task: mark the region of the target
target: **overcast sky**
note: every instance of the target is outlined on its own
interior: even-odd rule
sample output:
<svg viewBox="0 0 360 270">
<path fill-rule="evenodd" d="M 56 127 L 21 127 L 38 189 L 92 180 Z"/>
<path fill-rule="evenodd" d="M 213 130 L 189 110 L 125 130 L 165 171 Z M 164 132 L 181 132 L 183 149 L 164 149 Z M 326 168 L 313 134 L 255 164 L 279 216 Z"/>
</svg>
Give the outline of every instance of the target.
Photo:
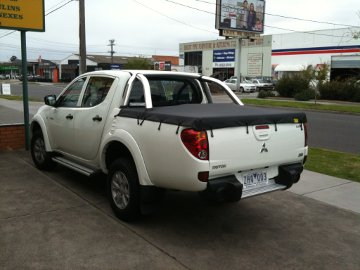
<svg viewBox="0 0 360 270">
<path fill-rule="evenodd" d="M 86 27 L 87 53 L 107 54 L 109 50 L 109 39 L 115 39 L 115 47 L 116 55 L 178 55 L 179 43 L 197 41 L 219 39 L 218 32 L 215 28 L 215 0 L 147 0 L 85 0 L 86 10 Z M 42 33 L 27 32 L 28 59 L 36 59 L 41 55 L 42 59 L 58 60 L 63 59 L 72 53 L 78 53 L 78 1 L 73 1 L 58 10 L 46 16 L 46 31 Z M 267 0 L 265 13 L 342 24 L 360 26 L 360 20 L 359 13 L 360 9 L 359 0 L 346 0 L 340 1 L 330 0 L 304 0 L 300 1 L 278 0 Z M 276 16 L 265 15 L 265 30 L 264 34 L 291 32 L 270 27 L 277 27 L 300 31 L 340 28 L 341 26 L 289 19 Z M 8 61 L 13 54 L 21 59 L 20 46 L 20 33 L 16 32 L 5 37 L 1 37 L 11 31 L 1 29 L 0 34 L 0 61 Z M 70 0 L 45 0 L 45 8 L 46 14 Z M 176 2 L 210 12 L 206 13 L 171 3 Z"/>
</svg>

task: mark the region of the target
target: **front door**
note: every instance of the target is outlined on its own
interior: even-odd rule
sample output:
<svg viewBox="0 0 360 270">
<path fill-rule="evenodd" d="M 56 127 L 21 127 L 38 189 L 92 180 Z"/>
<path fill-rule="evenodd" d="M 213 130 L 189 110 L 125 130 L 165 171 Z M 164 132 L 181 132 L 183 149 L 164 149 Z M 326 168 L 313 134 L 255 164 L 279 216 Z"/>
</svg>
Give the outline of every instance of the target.
<svg viewBox="0 0 360 270">
<path fill-rule="evenodd" d="M 77 80 L 73 83 L 61 94 L 57 100 L 55 107 L 48 111 L 46 117 L 48 125 L 47 129 L 49 134 L 50 143 L 52 147 L 52 149 L 68 153 L 72 150 L 76 141 L 74 137 L 74 121 L 76 118 L 77 113 L 79 109 L 79 101 L 81 92 L 85 84 L 86 77 L 82 77 Z"/>
<path fill-rule="evenodd" d="M 74 135 L 76 139 L 76 147 L 73 148 L 73 154 L 78 157 L 88 160 L 95 160 L 100 145 L 103 132 L 110 106 L 113 98 L 107 94 L 110 92 L 112 96 L 115 92 L 110 90 L 115 87 L 114 78 L 103 76 L 93 76 L 89 78 L 80 106 L 82 107 L 77 112 L 74 124 Z"/>
</svg>

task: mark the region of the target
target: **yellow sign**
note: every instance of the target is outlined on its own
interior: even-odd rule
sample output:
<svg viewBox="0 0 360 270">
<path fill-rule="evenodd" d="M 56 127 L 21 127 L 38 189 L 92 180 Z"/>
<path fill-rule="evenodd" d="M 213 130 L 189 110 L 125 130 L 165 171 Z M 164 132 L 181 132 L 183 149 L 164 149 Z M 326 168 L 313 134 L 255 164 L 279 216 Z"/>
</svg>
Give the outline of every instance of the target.
<svg viewBox="0 0 360 270">
<path fill-rule="evenodd" d="M 35 31 L 45 31 L 44 6 L 44 0 L 0 0 L 0 29 L 2 28 L 18 30 Z"/>
</svg>

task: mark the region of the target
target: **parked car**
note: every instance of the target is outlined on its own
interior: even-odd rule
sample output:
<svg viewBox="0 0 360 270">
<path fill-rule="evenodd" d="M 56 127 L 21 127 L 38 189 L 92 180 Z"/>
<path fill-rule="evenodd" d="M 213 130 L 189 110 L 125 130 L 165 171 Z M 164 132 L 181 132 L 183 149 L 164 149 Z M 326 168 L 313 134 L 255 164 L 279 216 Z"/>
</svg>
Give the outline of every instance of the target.
<svg viewBox="0 0 360 270">
<path fill-rule="evenodd" d="M 250 81 L 245 80 L 239 84 L 239 89 L 237 89 L 237 79 L 227 79 L 229 80 L 225 80 L 224 82 L 231 90 L 236 91 L 244 92 L 248 93 L 255 92 L 256 90 L 256 86 Z"/>
<path fill-rule="evenodd" d="M 306 114 L 299 112 L 274 112 L 268 113 L 266 109 L 245 106 L 225 83 L 213 78 L 191 73 L 182 73 L 151 71 L 131 71 L 109 70 L 82 74 L 70 83 L 59 96 L 49 95 L 44 98 L 45 103 L 34 116 L 31 123 L 31 156 L 36 167 L 42 170 L 50 170 L 57 163 L 88 176 L 101 172 L 107 174 L 107 194 L 112 209 L 119 218 L 129 220 L 137 218 L 141 212 L 141 204 L 147 202 L 152 198 L 158 199 L 160 194 L 166 189 L 198 192 L 213 200 L 234 202 L 244 198 L 289 188 L 299 180 L 308 152 Z M 213 103 L 210 90 L 210 84 L 215 84 L 224 91 L 233 103 Z"/>
<path fill-rule="evenodd" d="M 270 82 L 266 82 L 261 79 L 252 79 L 251 81 L 256 87 L 256 91 L 266 90 L 270 90 L 270 91 L 274 90 L 274 85 Z"/>
<path fill-rule="evenodd" d="M 7 77 L 3 74 L 0 74 L 0 80 L 5 80 L 6 78 Z"/>
</svg>

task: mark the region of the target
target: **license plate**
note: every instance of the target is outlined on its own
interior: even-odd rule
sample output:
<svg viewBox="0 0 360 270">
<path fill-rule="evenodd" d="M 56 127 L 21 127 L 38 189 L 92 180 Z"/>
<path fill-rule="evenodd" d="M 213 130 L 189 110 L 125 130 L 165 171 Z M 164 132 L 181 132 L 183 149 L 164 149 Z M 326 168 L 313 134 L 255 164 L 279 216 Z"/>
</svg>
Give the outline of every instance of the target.
<svg viewBox="0 0 360 270">
<path fill-rule="evenodd" d="M 259 184 L 267 183 L 268 182 L 267 173 L 265 172 L 251 172 L 244 174 L 242 178 L 243 178 L 244 187 L 250 187 L 255 186 Z"/>
</svg>

